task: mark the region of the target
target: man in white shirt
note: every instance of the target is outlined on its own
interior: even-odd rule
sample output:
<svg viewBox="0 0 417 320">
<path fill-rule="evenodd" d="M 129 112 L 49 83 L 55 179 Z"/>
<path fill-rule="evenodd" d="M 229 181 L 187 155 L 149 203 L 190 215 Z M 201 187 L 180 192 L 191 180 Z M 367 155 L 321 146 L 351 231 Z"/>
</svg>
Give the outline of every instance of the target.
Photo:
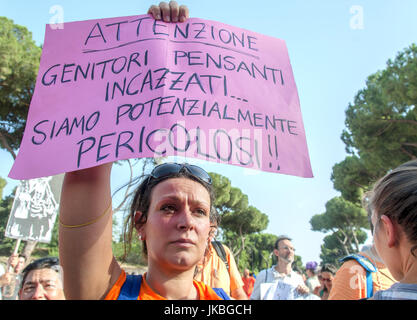
<svg viewBox="0 0 417 320">
<path fill-rule="evenodd" d="M 273 252 L 278 258 L 277 264 L 269 269 L 265 269 L 261 271 L 256 278 L 254 289 L 250 298 L 252 300 L 293 300 L 306 297 L 309 292 L 308 288 L 305 284 L 302 276 L 292 270 L 292 264 L 294 260 L 294 254 L 295 250 L 289 237 L 285 236 L 280 236 L 276 241 Z"/>
</svg>

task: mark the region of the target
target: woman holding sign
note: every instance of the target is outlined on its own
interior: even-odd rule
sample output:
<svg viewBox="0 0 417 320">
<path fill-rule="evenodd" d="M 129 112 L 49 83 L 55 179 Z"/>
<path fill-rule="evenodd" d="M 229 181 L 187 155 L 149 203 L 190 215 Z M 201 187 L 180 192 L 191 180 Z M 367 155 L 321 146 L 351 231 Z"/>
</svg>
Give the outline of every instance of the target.
<svg viewBox="0 0 417 320">
<path fill-rule="evenodd" d="M 143 242 L 148 262 L 148 270 L 143 276 L 127 276 L 113 256 L 112 247 L 112 212 L 110 177 L 112 164 L 106 164 L 91 168 L 67 173 L 65 177 L 61 196 L 59 241 L 60 245 L 60 259 L 64 272 L 64 288 L 67 299 L 152 299 L 156 300 L 169 299 L 185 299 L 210 300 L 229 299 L 223 291 L 210 288 L 201 282 L 193 280 L 195 267 L 203 256 L 210 238 L 211 222 L 215 220 L 213 206 L 213 193 L 210 176 L 200 167 L 186 164 L 167 163 L 155 167 L 151 174 L 143 179 L 136 192 L 131 205 L 129 221 L 130 240 L 134 228 Z M 157 19 L 161 18 L 165 21 L 184 21 L 189 16 L 186 8 L 171 1 L 169 5 L 165 3 L 150 8 L 149 12 Z"/>
<path fill-rule="evenodd" d="M 200 167 L 186 164 L 166 163 L 154 168 L 151 174 L 143 180 L 136 191 L 130 210 L 130 230 L 136 229 L 143 243 L 148 262 L 148 272 L 137 278 L 127 276 L 115 259 L 112 252 L 112 226 L 110 184 L 111 163 L 66 174 L 61 197 L 60 235 L 60 256 L 64 272 L 64 288 L 67 299 L 206 299 L 213 300 L 227 297 L 198 281 L 193 281 L 195 267 L 202 257 L 208 244 L 211 227 L 215 212 L 212 208 L 213 200 L 213 193 L 210 176 Z"/>
</svg>

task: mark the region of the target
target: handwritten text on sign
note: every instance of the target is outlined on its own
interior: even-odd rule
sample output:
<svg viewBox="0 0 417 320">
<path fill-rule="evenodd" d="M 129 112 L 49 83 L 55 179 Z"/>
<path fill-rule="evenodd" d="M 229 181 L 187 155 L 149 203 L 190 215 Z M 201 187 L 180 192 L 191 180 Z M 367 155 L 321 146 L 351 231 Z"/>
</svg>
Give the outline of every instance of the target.
<svg viewBox="0 0 417 320">
<path fill-rule="evenodd" d="M 284 41 L 216 22 L 193 18 L 184 23 L 173 24 L 154 20 L 148 15 L 65 23 L 63 29 L 52 29 L 47 25 L 40 67 L 23 140 L 18 156 L 10 173 L 10 177 L 20 179 L 36 178 L 89 167 L 112 161 L 131 158 L 176 155 L 232 164 L 255 169 L 307 177 L 312 176 L 298 96 L 286 46 Z"/>
</svg>

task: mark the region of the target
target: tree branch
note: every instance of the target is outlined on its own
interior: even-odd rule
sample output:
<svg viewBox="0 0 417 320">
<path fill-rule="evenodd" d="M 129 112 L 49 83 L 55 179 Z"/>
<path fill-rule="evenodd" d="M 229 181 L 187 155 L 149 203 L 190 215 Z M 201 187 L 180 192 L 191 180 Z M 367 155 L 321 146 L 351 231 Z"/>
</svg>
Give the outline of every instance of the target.
<svg viewBox="0 0 417 320">
<path fill-rule="evenodd" d="M 390 123 L 379 131 L 373 136 L 378 137 L 381 135 L 391 127 L 393 123 L 391 121 Z"/>
<path fill-rule="evenodd" d="M 16 159 L 16 155 L 14 151 L 10 146 L 6 138 L 3 134 L 4 133 L 0 132 L 0 141 L 4 148 L 12 155 L 13 159 Z"/>
<path fill-rule="evenodd" d="M 409 152 L 403 148 L 401 146 L 400 151 L 405 154 L 409 157 L 410 157 L 411 160 L 416 159 L 416 156 Z"/>
<path fill-rule="evenodd" d="M 417 125 L 417 121 L 413 120 L 403 119 L 378 119 L 381 121 L 395 123 L 406 123 L 414 125 Z"/>
<path fill-rule="evenodd" d="M 417 147 L 417 143 L 402 143 L 403 146 L 406 146 Z"/>
</svg>

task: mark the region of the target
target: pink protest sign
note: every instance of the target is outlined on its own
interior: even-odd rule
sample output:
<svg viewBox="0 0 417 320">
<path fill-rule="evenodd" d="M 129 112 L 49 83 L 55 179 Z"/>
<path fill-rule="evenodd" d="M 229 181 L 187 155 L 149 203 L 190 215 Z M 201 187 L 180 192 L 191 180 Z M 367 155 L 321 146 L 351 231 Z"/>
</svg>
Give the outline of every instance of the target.
<svg viewBox="0 0 417 320">
<path fill-rule="evenodd" d="M 82 169 L 113 161 L 134 158 L 176 155 L 196 158 L 261 170 L 305 177 L 313 177 L 311 169 L 297 90 L 285 42 L 281 40 L 216 22 L 193 18 L 178 24 L 156 21 L 147 15 L 64 23 L 64 29 L 52 29 L 47 25 L 39 72 L 21 147 L 9 176 L 16 179 L 29 179 Z"/>
</svg>

